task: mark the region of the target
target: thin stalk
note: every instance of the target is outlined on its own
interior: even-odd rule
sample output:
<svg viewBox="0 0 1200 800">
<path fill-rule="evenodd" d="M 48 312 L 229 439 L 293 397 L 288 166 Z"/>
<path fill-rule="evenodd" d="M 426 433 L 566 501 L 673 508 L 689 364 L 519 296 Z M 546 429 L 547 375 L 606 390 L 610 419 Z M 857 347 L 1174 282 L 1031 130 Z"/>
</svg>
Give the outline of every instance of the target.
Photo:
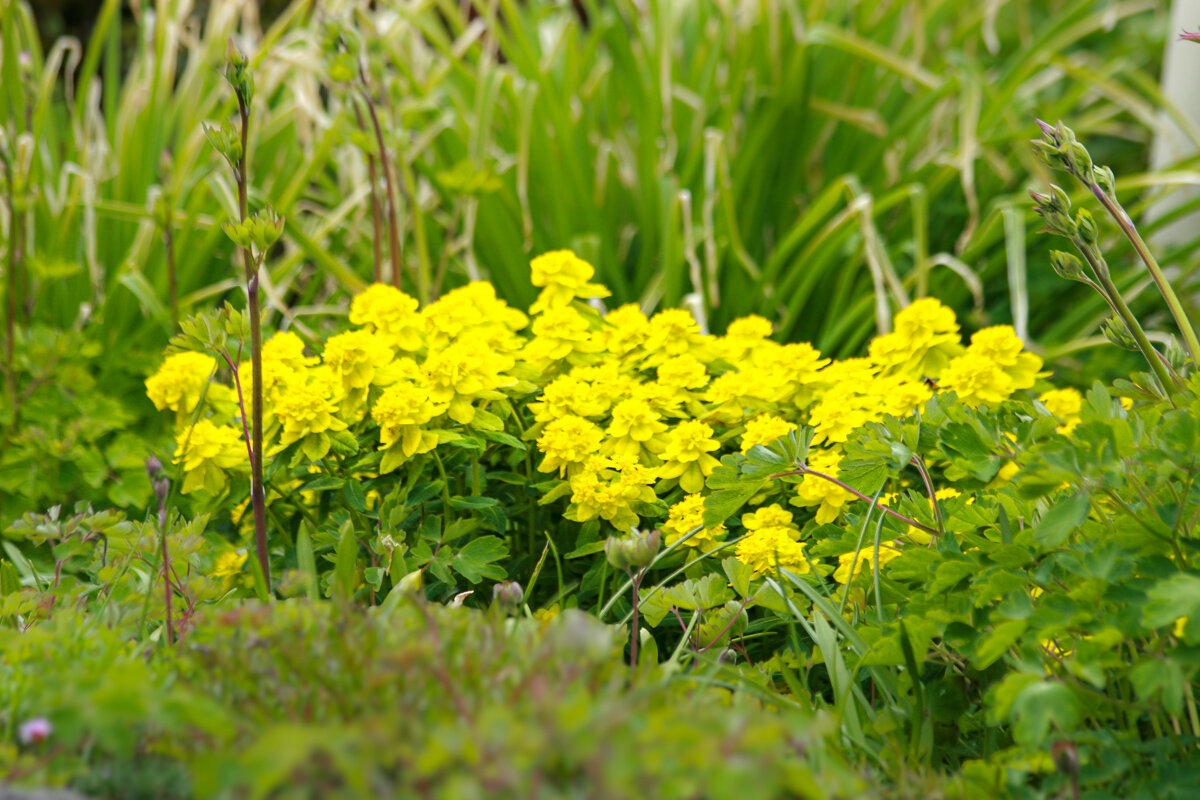
<svg viewBox="0 0 1200 800">
<path fill-rule="evenodd" d="M 638 655 L 639 633 L 639 612 L 640 600 L 639 593 L 641 582 L 645 574 L 645 567 L 637 569 L 631 576 L 632 582 L 632 598 L 633 602 L 631 626 L 630 657 L 631 670 L 636 674 Z"/>
<path fill-rule="evenodd" d="M 267 594 L 272 590 L 266 529 L 263 459 L 263 385 L 261 352 L 262 338 L 259 299 L 259 267 L 248 247 L 242 247 L 246 281 L 251 337 L 252 390 L 252 427 L 253 450 L 251 484 L 251 499 L 254 519 L 256 550 Z M 243 92 L 236 92 L 240 119 L 241 152 L 237 169 L 239 212 L 243 223 L 248 219 L 247 174 L 247 150 L 249 111 Z"/>
<path fill-rule="evenodd" d="M 177 275 L 173 227 L 173 209 L 169 198 L 164 198 L 164 206 L 165 212 L 163 235 L 167 266 L 169 295 L 172 318 L 172 330 L 177 329 L 179 320 L 177 282 Z"/>
<path fill-rule="evenodd" d="M 937 527 L 940 533 L 944 533 L 944 521 L 936 496 L 929 473 L 925 466 L 923 459 L 918 455 L 914 455 L 909 463 L 916 467 L 921 476 L 932 505 L 935 519 Z"/>
<path fill-rule="evenodd" d="M 160 497 L 158 518 L 164 588 L 166 624 L 166 636 L 168 645 L 173 644 L 172 582 L 170 575 L 170 566 L 167 539 L 167 511 L 166 498 L 165 494 Z"/>
<path fill-rule="evenodd" d="M 830 482 L 846 491 L 867 502 L 873 502 L 871 498 L 856 490 L 844 483 L 826 474 L 811 469 L 805 466 L 795 470 L 771 475 L 771 480 L 793 475 L 812 475 Z M 935 535 L 940 535 L 939 530 L 927 526 L 890 509 L 885 506 L 877 506 L 883 511 L 894 518 L 920 530 Z"/>
<path fill-rule="evenodd" d="M 396 196 L 395 181 L 375 103 L 368 86 L 365 71 L 360 65 L 360 89 L 371 120 L 379 152 L 379 156 L 383 170 L 387 199 L 387 216 L 389 232 L 389 252 L 392 269 L 393 286 L 400 289 L 402 265 L 400 237 L 396 214 Z"/>
<path fill-rule="evenodd" d="M 1165 391 L 1169 393 L 1174 383 L 1157 352 L 1153 347 L 1136 317 L 1129 308 L 1111 278 L 1107 264 L 1098 250 L 1077 237 L 1073 237 L 1071 242 L 1085 258 L 1095 274 L 1109 300 L 1129 329 L 1140 349 Z"/>
<path fill-rule="evenodd" d="M 1168 307 L 1183 337 L 1190 356 L 1193 362 L 1200 363 L 1200 341 L 1178 298 L 1154 256 L 1142 238 L 1134 223 L 1116 198 L 1105 193 L 1095 181 L 1085 183 L 1093 194 L 1115 220 L 1145 264 Z"/>
<path fill-rule="evenodd" d="M 372 214 L 374 283 L 382 283 L 382 242 L 381 238 L 382 218 L 378 194 L 378 179 L 374 154 L 366 152 L 370 188 L 371 210 Z M 368 133 L 364 119 L 358 106 L 354 105 L 355 114 L 359 127 L 364 133 Z"/>
<path fill-rule="evenodd" d="M 10 232 L 8 247 L 6 328 L 6 368 L 5 372 L 13 416 L 12 424 L 15 429 L 19 407 L 19 402 L 14 364 L 15 354 L 15 326 L 18 309 L 18 283 L 17 276 L 18 266 L 21 259 L 21 226 L 16 207 L 14 165 L 10 159 L 4 158 L 6 177 Z"/>
</svg>

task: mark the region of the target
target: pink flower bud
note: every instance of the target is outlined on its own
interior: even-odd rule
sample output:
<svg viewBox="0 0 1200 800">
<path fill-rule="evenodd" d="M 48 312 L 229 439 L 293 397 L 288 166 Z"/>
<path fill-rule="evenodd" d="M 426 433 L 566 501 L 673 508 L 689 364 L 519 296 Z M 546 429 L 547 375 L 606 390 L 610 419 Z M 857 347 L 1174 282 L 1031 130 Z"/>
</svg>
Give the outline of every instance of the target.
<svg viewBox="0 0 1200 800">
<path fill-rule="evenodd" d="M 27 745 L 36 744 L 48 739 L 54 729 L 47 718 L 37 717 L 26 721 L 19 726 L 18 737 L 21 743 Z"/>
</svg>

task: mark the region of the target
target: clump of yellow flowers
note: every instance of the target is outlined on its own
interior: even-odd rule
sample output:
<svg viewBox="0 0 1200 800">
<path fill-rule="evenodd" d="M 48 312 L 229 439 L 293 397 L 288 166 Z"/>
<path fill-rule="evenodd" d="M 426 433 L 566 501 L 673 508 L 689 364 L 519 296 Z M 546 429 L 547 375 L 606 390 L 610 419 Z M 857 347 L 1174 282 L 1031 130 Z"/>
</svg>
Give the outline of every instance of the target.
<svg viewBox="0 0 1200 800">
<path fill-rule="evenodd" d="M 706 333 L 687 310 L 668 309 L 649 317 L 635 304 L 597 311 L 608 290 L 593 282 L 594 267 L 568 251 L 554 251 L 531 261 L 531 281 L 541 292 L 527 315 L 497 298 L 492 285 L 480 281 L 452 291 L 426 307 L 394 287 L 374 284 L 351 301 L 349 330 L 329 337 L 312 356 L 295 333 L 278 333 L 263 346 L 268 454 L 287 452 L 313 470 L 345 439 L 370 437 L 381 454 L 373 474 L 386 475 L 419 458 L 430 458 L 468 434 L 481 434 L 500 448 L 529 443 L 546 499 L 567 498 L 566 518 L 580 522 L 600 520 L 623 534 L 631 527 L 661 527 L 667 546 L 681 542 L 696 555 L 728 545 L 758 575 L 782 565 L 800 573 L 811 569 L 800 531 L 812 514 L 819 524 L 834 522 L 858 498 L 835 483 L 845 442 L 857 428 L 888 415 L 908 416 L 940 391 L 954 391 L 968 405 L 996 404 L 1034 385 L 1043 361 L 1025 349 L 1011 327 L 997 326 L 978 331 L 964 347 L 954 313 L 934 299 L 919 299 L 895 315 L 894 330 L 873 340 L 865 358 L 831 361 L 810 345 L 773 342 L 770 321 L 756 315 L 735 321 L 723 336 Z M 217 363 L 205 354 L 173 354 L 146 382 L 148 395 L 160 409 L 175 412 L 178 428 L 176 462 L 185 470 L 184 492 L 222 493 L 248 462 L 236 397 L 230 402 L 231 387 L 211 385 L 203 408 L 196 407 Z M 803 425 L 815 432 L 807 464 L 814 471 L 789 488 L 791 512 L 776 503 L 745 512 L 736 546 L 725 526 L 703 527 L 707 483 L 722 456 L 745 452 L 795 432 Z M 1078 412 L 1078 395 L 1056 390 L 1040 398 L 1068 432 Z M 845 582 L 861 566 L 844 563 L 836 576 Z M 248 395 L 249 369 L 240 369 L 241 387 Z M 893 542 L 879 560 L 895 555 Z"/>
</svg>

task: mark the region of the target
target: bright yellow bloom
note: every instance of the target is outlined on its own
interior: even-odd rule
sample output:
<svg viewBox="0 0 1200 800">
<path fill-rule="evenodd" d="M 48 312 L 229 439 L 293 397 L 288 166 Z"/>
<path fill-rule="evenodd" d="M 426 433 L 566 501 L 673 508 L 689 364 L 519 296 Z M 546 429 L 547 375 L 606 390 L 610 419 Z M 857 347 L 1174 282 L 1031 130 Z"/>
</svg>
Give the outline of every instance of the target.
<svg viewBox="0 0 1200 800">
<path fill-rule="evenodd" d="M 176 437 L 177 448 L 173 463 L 183 465 L 185 476 L 181 491 L 186 494 L 202 489 L 214 495 L 219 494 L 228 487 L 227 471 L 249 469 L 249 458 L 243 432 L 229 426 L 217 426 L 209 419 L 199 419 L 195 425 L 183 428 Z"/>
<path fill-rule="evenodd" d="M 1080 392 L 1072 387 L 1062 389 L 1050 390 L 1040 395 L 1038 399 L 1047 409 L 1063 423 L 1057 428 L 1057 432 L 1064 435 L 1071 433 L 1080 422 L 1083 398 Z"/>
<path fill-rule="evenodd" d="M 327 367 L 319 367 L 310 370 L 308 381 L 291 384 L 287 392 L 281 395 L 275 404 L 273 411 L 274 421 L 282 427 L 280 442 L 274 452 L 278 452 L 296 442 L 300 442 L 300 449 L 309 460 L 316 461 L 326 456 L 333 443 L 328 433 L 345 430 L 348 425 L 337 417 L 338 405 L 335 398 L 334 377 Z"/>
<path fill-rule="evenodd" d="M 978 331 L 973 336 L 965 354 L 952 360 L 939 378 L 940 389 L 956 392 L 963 403 L 972 406 L 987 403 L 1001 403 L 1016 391 L 1032 387 L 1043 362 L 1039 356 L 1023 351 L 1023 346 L 1011 326 L 995 326 Z"/>
<path fill-rule="evenodd" d="M 510 356 L 480 348 L 472 342 L 463 340 L 430 353 L 422 368 L 429 384 L 432 400 L 447 406 L 449 416 L 457 422 L 468 424 L 474 420 L 476 411 L 471 401 L 477 399 L 501 399 L 505 396 L 496 390 L 513 386 L 517 380 L 506 374 L 516 363 Z"/>
<path fill-rule="evenodd" d="M 757 445 L 768 445 L 779 439 L 787 436 L 798 428 L 777 415 L 763 414 L 748 421 L 741 437 L 741 452 L 746 453 L 753 447 Z"/>
<path fill-rule="evenodd" d="M 678 478 L 680 487 L 687 493 L 700 492 L 704 486 L 705 479 L 720 462 L 708 453 L 719 449 L 720 445 L 713 437 L 713 430 L 709 425 L 698 420 L 684 420 L 666 435 L 666 444 L 661 456 L 664 462 L 660 472 L 662 479 Z"/>
<path fill-rule="evenodd" d="M 780 345 L 768 339 L 750 354 L 748 366 L 741 367 L 739 372 L 747 377 L 756 387 L 756 392 L 762 400 L 772 403 L 792 403 L 802 408 L 811 402 L 818 380 L 819 370 L 830 363 L 828 359 L 822 359 L 820 352 L 807 343 Z"/>
<path fill-rule="evenodd" d="M 264 361 L 270 361 L 279 363 L 294 371 L 301 371 L 317 363 L 318 359 L 304 355 L 305 346 L 303 341 L 298 335 L 291 331 L 283 331 L 275 334 L 262 345 L 262 357 Z"/>
<path fill-rule="evenodd" d="M 711 529 L 703 527 L 704 509 L 704 498 L 702 494 L 694 493 L 688 495 L 671 507 L 666 521 L 662 526 L 664 537 L 664 545 L 670 546 L 695 529 L 702 529 L 685 541 L 684 545 L 706 552 L 711 550 L 716 546 L 718 539 L 723 538 L 727 531 L 723 524 Z"/>
<path fill-rule="evenodd" d="M 545 422 L 570 414 L 588 418 L 599 418 L 609 410 L 609 405 L 604 398 L 596 394 L 589 383 L 579 378 L 575 370 L 568 374 L 559 376 L 544 386 L 539 400 L 528 404 L 528 408 L 533 411 L 536 421 Z"/>
<path fill-rule="evenodd" d="M 388 345 L 407 352 L 417 352 L 424 346 L 424 321 L 418 312 L 418 301 L 394 287 L 383 284 L 373 284 L 353 299 L 351 304 L 350 321 L 356 325 L 364 326 L 382 336 Z"/>
<path fill-rule="evenodd" d="M 174 411 L 178 421 L 182 422 L 193 413 L 209 378 L 216 366 L 216 360 L 210 356 L 195 352 L 182 352 L 168 356 L 158 370 L 145 381 L 147 395 L 157 409 Z"/>
<path fill-rule="evenodd" d="M 657 375 L 659 383 L 676 391 L 692 389 L 702 389 L 708 382 L 708 374 L 703 364 L 690 354 L 683 354 L 666 360 L 657 367 Z"/>
<path fill-rule="evenodd" d="M 554 361 L 568 360 L 571 364 L 580 363 L 577 354 L 588 354 L 598 352 L 602 345 L 595 340 L 589 321 L 572 306 L 564 306 L 550 309 L 541 314 L 532 324 L 534 338 L 528 342 L 523 352 L 525 358 L 541 369 L 549 368 Z"/>
<path fill-rule="evenodd" d="M 520 339 L 513 334 L 529 325 L 525 314 L 508 306 L 504 301 L 497 298 L 492 284 L 485 281 L 475 281 L 447 293 L 423 310 L 427 343 L 430 350 L 435 350 L 468 335 L 473 341 L 487 341 L 493 350 L 510 352 L 520 347 Z"/>
<path fill-rule="evenodd" d="M 857 554 L 857 559 L 854 552 L 845 553 L 839 556 L 839 565 L 832 576 L 838 583 L 846 584 L 865 569 L 873 571 L 875 555 L 874 541 L 865 544 Z M 881 566 L 893 560 L 901 554 L 901 550 L 892 542 L 881 542 L 879 550 L 879 565 Z"/>
<path fill-rule="evenodd" d="M 598 518 L 606 520 L 615 528 L 623 533 L 637 527 L 640 521 L 638 508 L 656 502 L 656 496 L 652 486 L 655 480 L 655 473 L 633 461 L 592 457 L 586 462 L 583 468 L 571 476 L 572 504 L 565 515 L 567 519 L 582 522 Z"/>
<path fill-rule="evenodd" d="M 537 440 L 538 448 L 545 456 L 538 468 L 541 472 L 557 471 L 560 477 L 578 472 L 591 457 L 598 454 L 603 437 L 603 431 L 593 423 L 580 417 L 571 415 L 554 420 L 548 423 Z"/>
<path fill-rule="evenodd" d="M 232 578 L 240 574 L 242 568 L 248 559 L 248 552 L 229 549 L 217 556 L 211 576 L 215 578 Z"/>
<path fill-rule="evenodd" d="M 605 350 L 614 358 L 624 358 L 642 346 L 649 334 L 649 320 L 636 304 L 627 304 L 607 313 L 604 319 L 606 324 L 603 333 Z"/>
<path fill-rule="evenodd" d="M 702 341 L 699 325 L 689 311 L 682 309 L 668 309 L 655 314 L 649 321 L 646 331 L 646 337 L 642 345 L 644 366 L 654 367 L 673 357 L 686 353 Z"/>
<path fill-rule="evenodd" d="M 856 496 L 828 480 L 806 473 L 797 487 L 794 504 L 805 506 L 819 505 L 816 515 L 817 524 L 826 524 L 835 521 L 846 505 L 856 499 Z M 806 462 L 811 469 L 833 478 L 837 478 L 841 455 L 837 451 L 829 449 L 815 450 L 809 452 Z"/>
<path fill-rule="evenodd" d="M 389 473 L 407 458 L 432 450 L 438 442 L 436 434 L 422 427 L 445 411 L 446 406 L 433 401 L 428 385 L 418 374 L 398 381 L 384 390 L 372 409 L 372 417 L 380 427 L 381 450 L 386 451 L 379 470 L 381 474 Z M 411 360 L 404 359 L 408 368 L 411 376 L 417 368 Z"/>
<path fill-rule="evenodd" d="M 803 574 L 811 571 L 803 546 L 792 538 L 788 528 L 777 526 L 768 526 L 756 529 L 739 541 L 736 547 L 735 554 L 738 560 L 752 567 L 754 577 L 773 574 L 777 568 L 787 569 L 798 574 Z"/>
<path fill-rule="evenodd" d="M 784 509 L 778 504 L 772 504 L 758 508 L 754 511 L 743 514 L 741 521 L 744 527 L 751 532 L 767 528 L 779 528 L 786 529 L 790 538 L 799 539 L 800 533 L 794 524 L 794 517 L 792 513 Z"/>
<path fill-rule="evenodd" d="M 545 253 L 535 258 L 531 261 L 531 283 L 538 287 L 544 287 L 537 300 L 529 310 L 534 314 L 569 305 L 576 298 L 597 298 L 609 296 L 609 291 L 603 285 L 588 283 L 594 274 L 594 268 L 567 249 Z"/>
<path fill-rule="evenodd" d="M 959 327 L 953 311 L 932 298 L 922 298 L 915 301 L 896 315 L 893 332 L 878 337 L 870 343 L 869 350 L 871 359 L 887 372 L 900 374 L 915 379 L 926 377 L 936 378 L 952 358 L 961 354 L 963 350 L 959 337 Z"/>
<path fill-rule="evenodd" d="M 606 451 L 618 457 L 636 460 L 649 460 L 652 456 L 661 452 L 665 446 L 664 433 L 667 429 L 667 425 L 661 421 L 660 416 L 645 400 L 638 398 L 629 398 L 618 403 L 612 410 L 612 421 L 607 430 Z"/>
<path fill-rule="evenodd" d="M 362 417 L 362 406 L 372 385 L 385 386 L 395 381 L 398 377 L 397 370 L 389 368 L 393 360 L 393 352 L 378 335 L 364 329 L 359 329 L 332 336 L 327 340 L 323 353 L 323 361 L 340 385 L 343 398 L 341 413 L 347 420 L 356 421 Z"/>
</svg>

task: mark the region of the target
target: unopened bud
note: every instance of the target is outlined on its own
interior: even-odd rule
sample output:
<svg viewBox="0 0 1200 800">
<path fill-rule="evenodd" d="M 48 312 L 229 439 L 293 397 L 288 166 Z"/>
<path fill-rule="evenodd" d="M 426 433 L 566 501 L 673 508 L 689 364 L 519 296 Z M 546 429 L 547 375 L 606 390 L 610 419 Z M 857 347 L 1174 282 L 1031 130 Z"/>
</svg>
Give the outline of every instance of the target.
<svg viewBox="0 0 1200 800">
<path fill-rule="evenodd" d="M 501 610 L 509 611 L 519 608 L 524 599 L 524 591 L 519 582 L 507 580 L 494 584 L 493 589 L 493 601 Z"/>
<path fill-rule="evenodd" d="M 1182 372 L 1190 363 L 1190 357 L 1186 350 L 1182 347 L 1176 337 L 1172 336 L 1168 341 L 1164 351 L 1164 356 L 1171 367 L 1175 372 Z"/>
<path fill-rule="evenodd" d="M 409 573 L 402 578 L 396 586 L 396 590 L 404 595 L 414 595 L 422 590 L 424 585 L 423 577 L 424 567 Z"/>
<path fill-rule="evenodd" d="M 661 534 L 657 529 L 647 532 L 636 532 L 628 537 L 610 537 L 605 543 L 605 552 L 610 565 L 619 570 L 628 571 L 648 566 L 658 553 L 661 546 Z"/>
<path fill-rule="evenodd" d="M 38 717 L 23 722 L 18 729 L 18 738 L 22 744 L 28 745 L 41 743 L 50 737 L 53 731 L 53 726 L 46 718 Z"/>
<path fill-rule="evenodd" d="M 1070 253 L 1055 250 L 1051 251 L 1050 258 L 1051 265 L 1057 275 L 1067 280 L 1084 281 L 1088 280 L 1083 268 L 1082 263 L 1077 257 Z"/>
<path fill-rule="evenodd" d="M 1115 176 L 1111 168 L 1104 166 L 1096 166 L 1094 172 L 1094 181 L 1105 194 L 1111 195 L 1115 195 Z"/>
<path fill-rule="evenodd" d="M 1090 154 L 1084 145 L 1076 141 L 1070 144 L 1068 162 L 1071 167 L 1071 173 L 1089 185 L 1094 181 L 1094 166 Z"/>
<path fill-rule="evenodd" d="M 1112 315 L 1102 323 L 1101 329 L 1106 338 L 1115 345 L 1124 349 L 1137 352 L 1141 349 L 1138 345 L 1125 321 L 1118 317 Z"/>
<path fill-rule="evenodd" d="M 1081 240 L 1088 244 L 1096 244 L 1099 236 L 1099 232 L 1094 219 L 1087 209 L 1081 208 L 1077 213 L 1075 221 L 1076 229 Z"/>
</svg>

